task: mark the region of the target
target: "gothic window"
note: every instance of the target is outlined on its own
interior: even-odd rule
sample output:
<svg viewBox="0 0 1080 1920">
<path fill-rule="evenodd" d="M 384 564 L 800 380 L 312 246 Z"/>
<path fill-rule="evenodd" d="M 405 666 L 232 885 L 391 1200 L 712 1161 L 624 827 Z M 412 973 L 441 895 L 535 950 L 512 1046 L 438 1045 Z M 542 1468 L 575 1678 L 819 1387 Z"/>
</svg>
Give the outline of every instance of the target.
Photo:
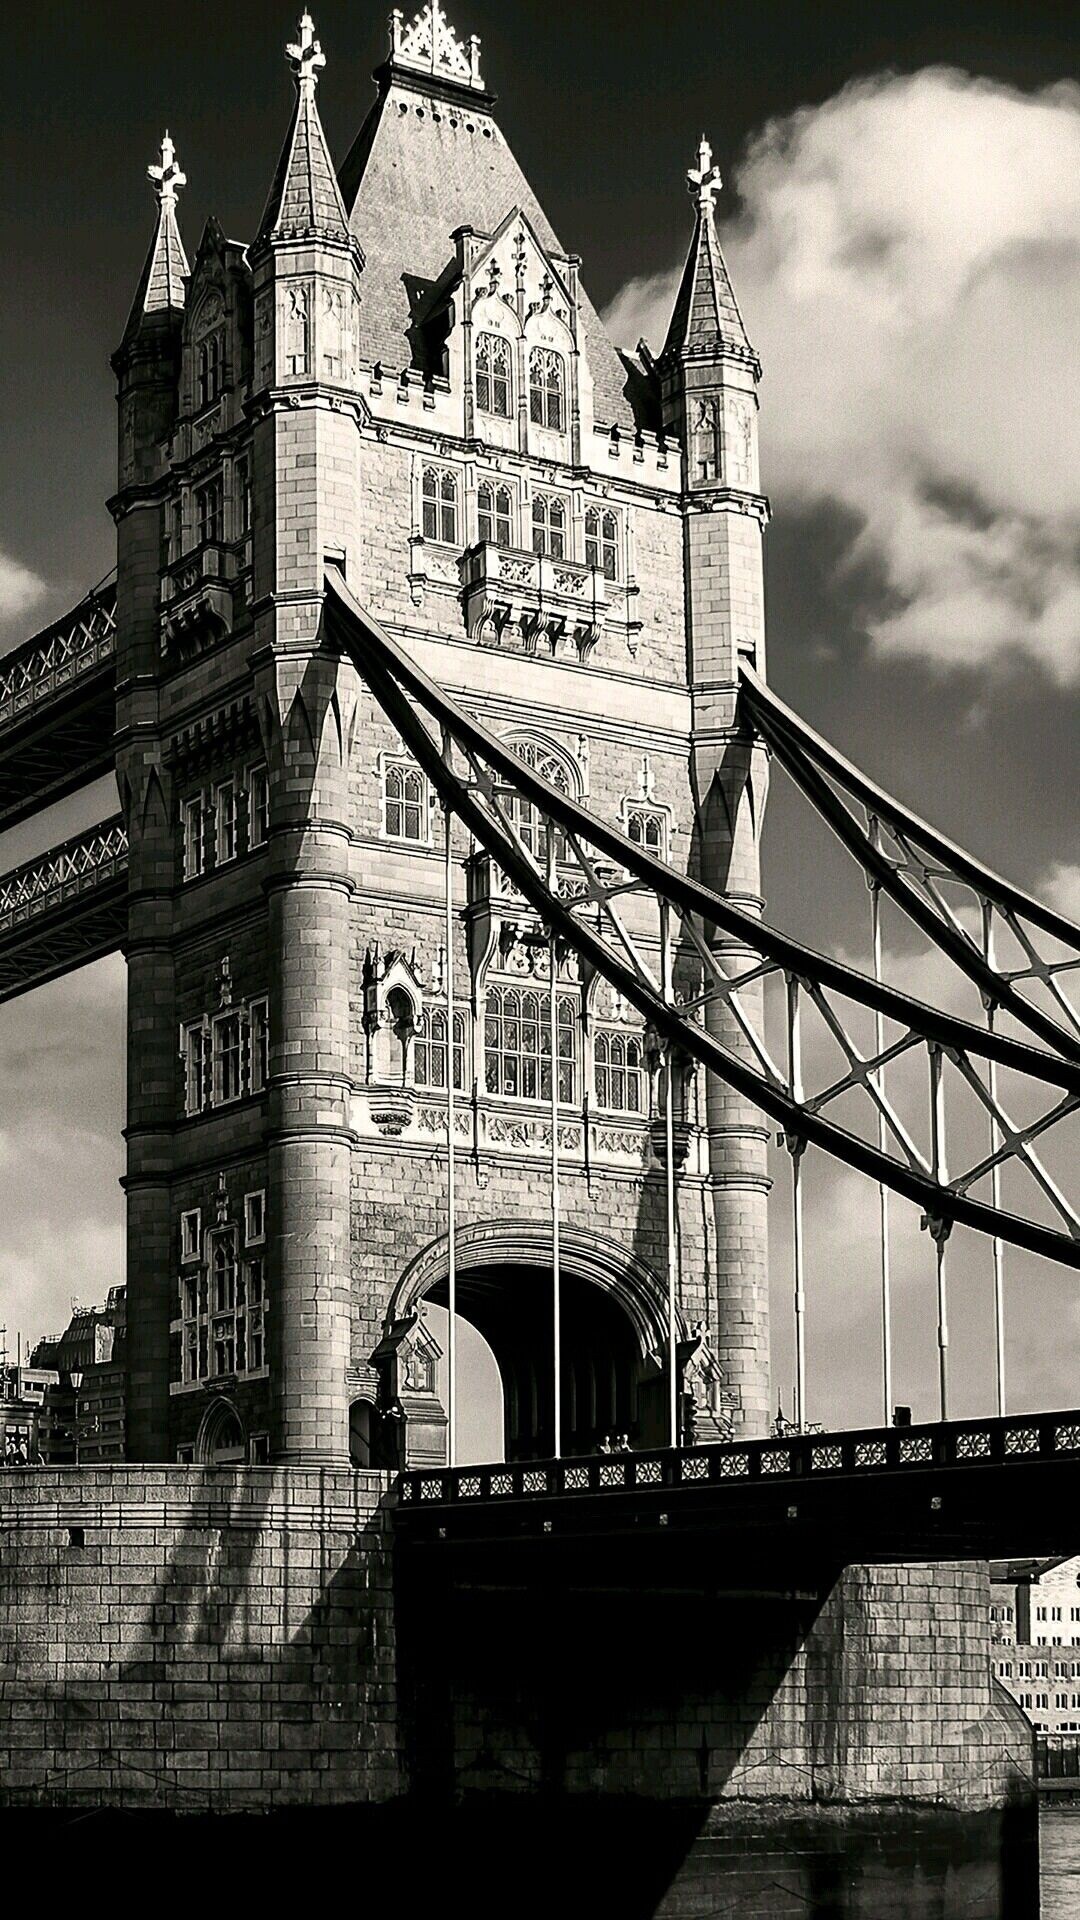
<svg viewBox="0 0 1080 1920">
<path fill-rule="evenodd" d="M 234 859 L 237 853 L 237 815 L 235 782 L 231 779 L 217 786 L 215 796 L 215 865 L 220 866 Z"/>
<path fill-rule="evenodd" d="M 236 1227 L 232 1226 L 217 1231 L 210 1237 L 208 1267 L 180 1280 L 180 1341 L 182 1381 L 186 1383 L 261 1369 L 264 1363 L 265 1268 L 262 1255 L 239 1262 Z"/>
<path fill-rule="evenodd" d="M 417 1031 L 414 1043 L 413 1072 L 414 1084 L 419 1088 L 444 1091 L 447 1086 L 447 1011 L 443 1008 L 428 1009 L 422 1028 Z M 466 1026 L 464 1012 L 455 1011 L 453 1025 L 453 1068 L 455 1089 L 464 1091 L 465 1086 L 465 1044 Z"/>
<path fill-rule="evenodd" d="M 490 1094 L 535 1101 L 551 1099 L 550 990 L 515 986 L 490 985 L 486 995 L 484 1031 L 486 1089 Z M 577 1099 L 578 1023 L 576 997 L 570 993 L 557 994 L 558 1097 L 568 1105 Z"/>
<path fill-rule="evenodd" d="M 189 881 L 202 875 L 204 868 L 203 802 L 200 794 L 182 803 L 181 814 L 183 881 Z"/>
<path fill-rule="evenodd" d="M 646 806 L 629 806 L 627 810 L 627 834 L 630 840 L 657 858 L 662 859 L 666 857 L 665 815 L 658 809 Z"/>
<path fill-rule="evenodd" d="M 245 1232 L 244 1237 L 246 1246 L 262 1243 L 265 1239 L 266 1209 L 264 1189 L 246 1193 L 244 1200 Z"/>
<path fill-rule="evenodd" d="M 237 462 L 234 470 L 237 523 L 237 538 L 245 538 L 251 529 L 252 519 L 252 492 L 250 462 L 246 457 Z"/>
<path fill-rule="evenodd" d="M 223 538 L 223 486 L 220 474 L 195 490 L 196 524 L 197 544 L 201 545 L 207 542 L 220 542 Z"/>
<path fill-rule="evenodd" d="M 508 788 L 499 790 L 500 802 L 524 844 L 538 862 L 543 863 L 547 853 L 547 834 L 546 821 L 536 806 L 516 790 Z M 570 767 L 562 757 L 535 741 L 508 741 L 512 752 L 539 775 L 569 797 L 577 797 Z M 555 829 L 555 859 L 560 862 L 566 858 L 566 841 L 561 829 Z"/>
<path fill-rule="evenodd" d="M 422 477 L 422 527 L 424 537 L 450 545 L 458 545 L 458 478 L 453 469 L 425 466 Z"/>
<path fill-rule="evenodd" d="M 257 764 L 249 769 L 247 778 L 248 800 L 248 848 L 253 850 L 265 844 L 269 831 L 269 789 L 267 767 L 263 764 Z"/>
<path fill-rule="evenodd" d="M 533 495 L 532 508 L 532 545 L 534 553 L 562 559 L 566 553 L 566 508 L 564 502 L 559 496 L 540 493 Z"/>
<path fill-rule="evenodd" d="M 501 547 L 510 547 L 513 543 L 513 496 L 510 487 L 490 481 L 481 481 L 477 491 L 477 520 L 479 541 Z"/>
<path fill-rule="evenodd" d="M 266 1091 L 269 1075 L 269 1027 L 268 1000 L 264 997 L 251 1002 L 249 1009 L 249 1091 L 254 1094 Z"/>
<path fill-rule="evenodd" d="M 531 351 L 529 361 L 529 387 L 530 419 L 534 424 L 561 432 L 565 426 L 565 363 L 561 355 L 548 347 L 536 346 Z"/>
<path fill-rule="evenodd" d="M 207 1103 L 209 1087 L 210 1037 L 208 1024 L 202 1020 L 188 1024 L 183 1031 L 183 1049 L 185 1113 L 189 1115 L 201 1112 Z"/>
<path fill-rule="evenodd" d="M 476 351 L 476 402 L 479 411 L 508 420 L 510 416 L 511 370 L 509 341 L 496 334 L 482 333 L 478 335 Z"/>
<path fill-rule="evenodd" d="M 225 1104 L 239 1098 L 242 1090 L 242 1037 L 240 1012 L 236 1011 L 223 1014 L 213 1021 L 213 1105 Z"/>
<path fill-rule="evenodd" d="M 425 845 L 429 842 L 429 799 L 427 778 L 413 763 L 403 760 L 389 760 L 384 763 L 384 830 L 387 837 Z"/>
<path fill-rule="evenodd" d="M 206 336 L 200 343 L 198 349 L 198 408 L 212 404 L 220 395 L 224 382 L 224 337 L 220 328 Z"/>
<path fill-rule="evenodd" d="M 595 1034 L 594 1047 L 595 1088 L 597 1105 L 600 1109 L 611 1112 L 642 1115 L 646 1112 L 646 1080 L 642 1042 L 638 1035 L 600 1028 Z"/>
<path fill-rule="evenodd" d="M 199 1208 L 182 1212 L 180 1218 L 180 1231 L 181 1261 L 185 1263 L 199 1260 L 201 1245 L 201 1212 Z"/>
<path fill-rule="evenodd" d="M 619 522 L 617 514 L 612 510 L 588 507 L 585 514 L 585 559 L 587 564 L 601 571 L 608 580 L 615 581 L 619 576 Z"/>
</svg>

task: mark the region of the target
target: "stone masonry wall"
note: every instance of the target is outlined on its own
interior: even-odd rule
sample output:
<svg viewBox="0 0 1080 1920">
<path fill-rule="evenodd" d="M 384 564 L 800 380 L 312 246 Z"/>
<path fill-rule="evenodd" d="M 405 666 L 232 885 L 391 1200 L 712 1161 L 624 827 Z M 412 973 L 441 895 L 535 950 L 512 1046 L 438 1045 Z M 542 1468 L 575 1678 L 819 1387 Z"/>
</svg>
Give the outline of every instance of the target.
<svg viewBox="0 0 1080 1920">
<path fill-rule="evenodd" d="M 9 1472 L 0 1496 L 0 1804 L 165 1806 L 193 1810 L 386 1801 L 400 1791 L 390 1559 L 382 1504 L 388 1483 L 382 1474 L 307 1470 L 175 1468 Z"/>
</svg>

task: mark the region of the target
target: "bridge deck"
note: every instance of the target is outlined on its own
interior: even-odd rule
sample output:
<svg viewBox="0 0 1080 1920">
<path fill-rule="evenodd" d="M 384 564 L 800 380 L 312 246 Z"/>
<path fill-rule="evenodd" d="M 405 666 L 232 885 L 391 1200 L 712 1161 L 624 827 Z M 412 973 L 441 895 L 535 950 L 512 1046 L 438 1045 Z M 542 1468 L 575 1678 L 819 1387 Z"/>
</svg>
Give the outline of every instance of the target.
<svg viewBox="0 0 1080 1920">
<path fill-rule="evenodd" d="M 1071 1552 L 1074 1507 L 1080 1491 L 1080 1410 L 911 1427 L 797 1435 L 711 1447 L 413 1472 L 402 1475 L 395 1518 L 400 1538 L 409 1545 L 444 1549 L 510 1542 L 551 1552 L 561 1543 L 645 1538 L 693 1541 L 700 1560 L 706 1535 L 726 1534 L 755 1555 L 831 1563 L 999 1557 L 1022 1552 Z"/>
<path fill-rule="evenodd" d="M 88 597 L 61 619 L 0 659 L 0 830 L 8 827 L 109 771 L 114 766 L 115 688 L 115 587 L 111 585 Z"/>
</svg>

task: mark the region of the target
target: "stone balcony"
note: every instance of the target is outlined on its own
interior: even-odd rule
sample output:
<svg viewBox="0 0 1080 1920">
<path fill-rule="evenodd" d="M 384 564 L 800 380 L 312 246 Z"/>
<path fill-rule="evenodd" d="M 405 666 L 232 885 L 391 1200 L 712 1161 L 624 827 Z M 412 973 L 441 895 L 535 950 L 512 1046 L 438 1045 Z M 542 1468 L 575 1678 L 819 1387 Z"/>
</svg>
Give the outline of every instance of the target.
<svg viewBox="0 0 1080 1920">
<path fill-rule="evenodd" d="M 503 646 L 514 643 L 530 654 L 545 646 L 554 654 L 562 645 L 572 646 L 584 661 L 600 637 L 608 607 L 608 582 L 600 569 L 570 560 L 482 543 L 465 551 L 460 562 L 464 618 L 468 636 L 483 645 Z"/>
<path fill-rule="evenodd" d="M 250 565 L 250 537 L 237 543 L 208 540 L 164 570 L 161 585 L 161 646 L 163 654 L 175 649 L 202 648 L 232 631 L 238 600 L 243 603 L 243 580 Z"/>
</svg>

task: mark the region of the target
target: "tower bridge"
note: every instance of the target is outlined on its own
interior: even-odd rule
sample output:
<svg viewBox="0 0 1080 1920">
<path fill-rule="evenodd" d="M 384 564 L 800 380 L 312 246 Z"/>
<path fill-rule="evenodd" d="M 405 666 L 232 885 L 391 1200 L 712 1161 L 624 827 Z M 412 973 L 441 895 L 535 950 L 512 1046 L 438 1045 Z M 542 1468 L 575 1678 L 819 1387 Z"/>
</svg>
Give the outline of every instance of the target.
<svg viewBox="0 0 1080 1920">
<path fill-rule="evenodd" d="M 185 178 L 169 135 L 153 168 L 156 226 L 118 351 L 117 581 L 0 662 L 0 827 L 115 768 L 121 813 L 0 879 L 0 1000 L 119 947 L 127 955 L 127 1464 L 114 1472 L 8 1474 L 0 1498 L 11 1678 L 41 1695 L 47 1759 L 9 1771 L 11 1798 L 170 1802 L 192 1787 L 178 1755 L 195 1752 L 208 1800 L 231 1806 L 534 1789 L 696 1800 L 727 1821 L 769 1804 L 933 1802 L 995 1913 L 1008 1809 L 1030 1805 L 1021 1723 L 989 1678 L 985 1558 L 1011 1543 L 1057 1551 L 1080 1460 L 1080 1415 L 1007 1406 L 1006 1263 L 1080 1264 L 1080 1222 L 1069 1194 L 1080 1092 L 1079 929 L 946 840 L 813 733 L 766 685 L 756 359 L 723 258 L 713 205 L 722 185 L 705 140 L 688 174 L 694 230 L 663 347 L 617 353 L 496 122 L 479 55 L 433 3 L 393 29 L 373 108 L 337 171 L 317 111 L 323 52 L 307 13 L 288 49 L 294 107 L 261 221 L 246 245 L 209 220 L 189 265 L 178 214 Z M 855 1171 L 879 1194 L 880 1428 L 815 1433 L 807 1372 L 803 1168 L 813 1152 Z M 766 917 L 758 851 L 770 776 L 790 778 L 868 886 L 873 972 L 817 952 Z M 631 1647 L 636 1603 L 653 1639 L 641 1685 L 532 1657 L 497 1699 L 483 1665 L 505 1593 L 582 1607 L 583 1642 L 596 1651 L 598 1597 L 615 1592 L 611 1645 Z M 935 1285 L 940 1421 L 894 1429 L 890 1207 L 919 1209 Z M 997 1404 L 976 1422 L 950 1419 L 950 1262 L 964 1234 L 986 1246 Z M 69 1731 L 102 1676 L 139 1676 L 170 1729 L 149 1786 L 115 1725 L 98 1715 L 89 1769 L 70 1760 Z M 791 1207 L 794 1421 L 770 1435 L 766 1211 Z M 886 976 L 880 928 L 888 899 L 973 992 L 972 1018 L 917 1000 Z M 489 1343 L 503 1391 L 503 1460 L 464 1462 L 461 1319 Z M 687 1604 L 712 1638 L 740 1640 L 747 1661 L 659 1659 Z M 46 1687 L 32 1611 L 46 1587 L 74 1600 Z M 213 1707 L 179 1740 L 181 1652 Z M 790 1172 L 771 1195 L 766 1146 L 779 1127 Z M 226 1650 L 260 1695 L 232 1691 Z M 446 1310 L 443 1354 L 427 1304 Z"/>
</svg>

